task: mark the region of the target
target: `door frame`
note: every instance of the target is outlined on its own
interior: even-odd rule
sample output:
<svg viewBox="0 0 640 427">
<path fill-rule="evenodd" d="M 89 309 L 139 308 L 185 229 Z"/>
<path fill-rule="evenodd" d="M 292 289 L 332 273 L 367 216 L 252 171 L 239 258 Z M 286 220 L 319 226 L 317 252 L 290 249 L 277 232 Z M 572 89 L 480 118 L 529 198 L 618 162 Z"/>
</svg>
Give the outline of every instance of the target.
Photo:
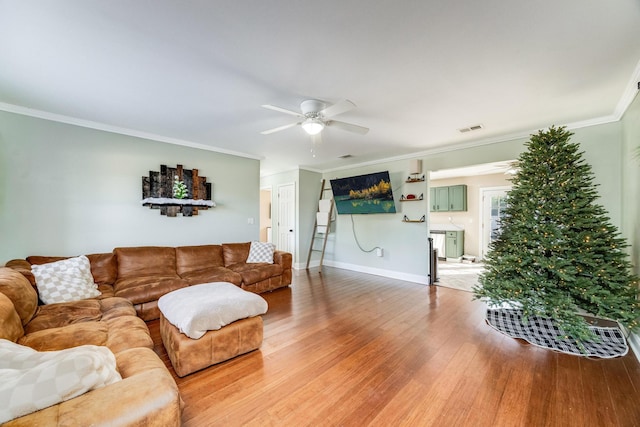
<svg viewBox="0 0 640 427">
<path fill-rule="evenodd" d="M 479 247 L 478 249 L 479 259 L 482 260 L 485 254 L 485 235 L 484 231 L 485 209 L 485 204 L 484 200 L 485 192 L 494 191 L 507 191 L 511 190 L 512 186 L 496 186 L 492 187 L 483 187 L 479 188 L 479 216 L 479 234 L 480 238 L 478 240 Z"/>
<path fill-rule="evenodd" d="M 259 226 L 260 232 L 265 224 L 262 223 L 262 208 L 263 206 L 262 191 L 268 191 L 269 193 L 268 219 L 269 223 L 268 225 L 271 229 L 271 240 L 268 239 L 268 234 L 266 241 L 272 243 L 273 239 L 273 230 L 274 232 L 273 223 L 273 205 L 274 193 L 272 185 L 269 185 L 260 187 L 260 221 Z"/>
<path fill-rule="evenodd" d="M 298 225 L 297 216 L 298 212 L 297 205 L 296 184 L 295 181 L 284 183 L 277 185 L 277 192 L 275 196 L 278 200 L 277 207 L 278 205 L 277 219 L 276 221 L 277 225 L 277 229 L 274 238 L 279 244 L 280 234 L 280 222 L 281 218 L 282 206 L 280 200 L 280 193 L 282 187 L 287 187 L 291 186 L 293 190 L 293 219 L 292 217 L 293 225 L 293 236 L 291 244 L 293 245 L 293 250 L 291 251 L 294 263 L 296 259 L 298 234 L 298 230 L 297 223 Z M 280 246 L 277 243 L 276 246 Z"/>
</svg>

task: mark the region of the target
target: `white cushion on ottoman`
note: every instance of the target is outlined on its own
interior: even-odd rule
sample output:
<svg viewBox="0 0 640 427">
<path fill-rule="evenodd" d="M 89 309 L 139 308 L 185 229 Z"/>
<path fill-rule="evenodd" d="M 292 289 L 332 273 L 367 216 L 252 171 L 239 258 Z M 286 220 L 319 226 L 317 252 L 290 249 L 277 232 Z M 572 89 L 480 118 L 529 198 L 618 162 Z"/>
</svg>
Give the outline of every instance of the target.
<svg viewBox="0 0 640 427">
<path fill-rule="evenodd" d="M 204 284 L 195 285 L 173 291 L 161 297 L 158 302 L 158 307 L 166 319 L 188 337 L 194 339 L 200 339 L 208 330 L 217 330 L 237 320 L 260 315 L 266 313 L 268 308 L 267 302 L 257 294 L 246 291 L 231 283 L 225 282 L 215 282 Z"/>
</svg>

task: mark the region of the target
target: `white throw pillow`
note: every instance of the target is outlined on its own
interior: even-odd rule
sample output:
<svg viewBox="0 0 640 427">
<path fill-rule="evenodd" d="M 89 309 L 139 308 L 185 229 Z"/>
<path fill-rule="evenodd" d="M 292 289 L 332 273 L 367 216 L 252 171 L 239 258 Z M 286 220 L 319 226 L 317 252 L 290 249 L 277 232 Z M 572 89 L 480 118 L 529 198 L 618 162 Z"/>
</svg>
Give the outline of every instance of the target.
<svg viewBox="0 0 640 427">
<path fill-rule="evenodd" d="M 36 284 L 40 298 L 45 304 L 74 301 L 100 296 L 101 294 L 91 275 L 90 262 L 86 256 L 80 256 L 40 265 L 32 265 L 32 271 L 36 280 Z"/>
<path fill-rule="evenodd" d="M 275 249 L 275 245 L 271 243 L 261 242 L 251 242 L 250 252 L 246 261 L 248 263 L 269 263 L 273 264 L 273 256 Z"/>
<path fill-rule="evenodd" d="M 0 338 L 0 411 L 0 424 L 73 398 L 92 390 L 114 383 L 122 379 L 116 368 L 115 355 L 106 347 L 87 345 L 56 351 L 41 352 Z"/>
<path fill-rule="evenodd" d="M 254 293 L 246 291 L 231 283 L 225 282 L 215 282 L 196 285 L 176 290 L 162 296 L 158 302 L 158 307 L 166 319 L 183 333 L 193 339 L 200 339 L 208 330 L 217 330 L 237 320 L 267 313 L 268 303 L 260 296 Z"/>
</svg>

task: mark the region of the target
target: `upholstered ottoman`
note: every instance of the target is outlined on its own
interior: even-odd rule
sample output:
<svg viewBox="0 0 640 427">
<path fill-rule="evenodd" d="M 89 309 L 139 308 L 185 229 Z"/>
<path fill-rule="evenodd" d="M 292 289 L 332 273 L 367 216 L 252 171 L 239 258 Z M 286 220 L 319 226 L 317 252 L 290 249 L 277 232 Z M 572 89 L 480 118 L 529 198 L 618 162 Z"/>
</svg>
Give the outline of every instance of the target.
<svg viewBox="0 0 640 427">
<path fill-rule="evenodd" d="M 234 284 L 225 282 L 217 282 L 191 286 L 171 292 L 161 297 L 158 302 L 160 313 L 160 332 L 163 343 L 176 373 L 180 377 L 259 348 L 263 338 L 263 323 L 260 315 L 266 313 L 268 306 L 266 301 L 257 294 L 243 290 Z"/>
</svg>

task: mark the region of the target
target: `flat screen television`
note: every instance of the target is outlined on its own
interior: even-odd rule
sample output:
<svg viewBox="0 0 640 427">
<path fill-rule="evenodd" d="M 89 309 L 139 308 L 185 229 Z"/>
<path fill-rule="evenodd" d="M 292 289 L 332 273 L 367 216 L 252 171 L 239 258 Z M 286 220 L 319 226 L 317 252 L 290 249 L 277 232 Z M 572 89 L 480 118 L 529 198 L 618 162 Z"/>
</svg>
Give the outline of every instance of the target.
<svg viewBox="0 0 640 427">
<path fill-rule="evenodd" d="M 335 204 L 338 214 L 364 214 L 387 213 L 396 213 L 393 195 L 388 171 L 385 171 L 350 177 L 334 179 L 330 180 L 332 190 Z"/>
</svg>

